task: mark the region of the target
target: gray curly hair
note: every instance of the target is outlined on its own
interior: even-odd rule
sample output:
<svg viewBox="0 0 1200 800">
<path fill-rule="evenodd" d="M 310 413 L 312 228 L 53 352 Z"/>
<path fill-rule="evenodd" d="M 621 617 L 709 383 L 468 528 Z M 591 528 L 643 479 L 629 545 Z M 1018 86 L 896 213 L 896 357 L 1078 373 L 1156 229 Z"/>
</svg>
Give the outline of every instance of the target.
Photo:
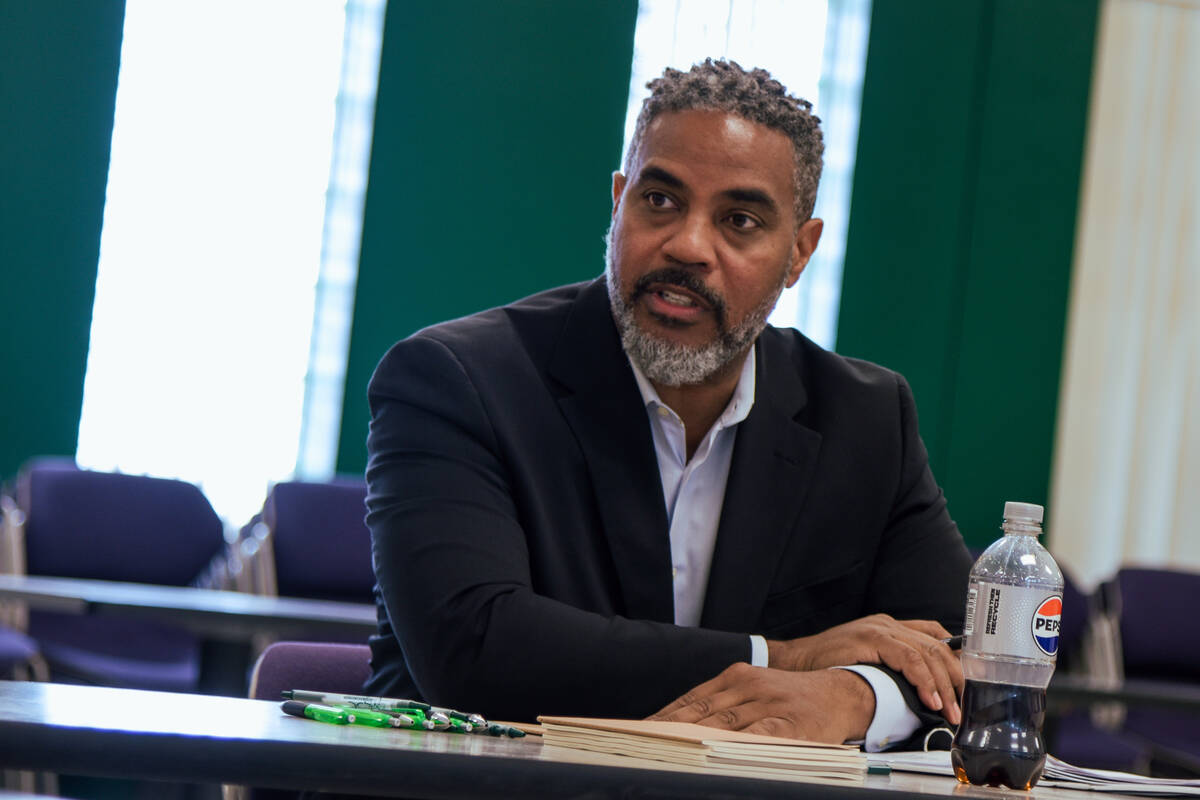
<svg viewBox="0 0 1200 800">
<path fill-rule="evenodd" d="M 812 103 L 790 96 L 785 87 L 765 70 L 758 68 L 747 71 L 735 62 L 709 59 L 685 72 L 667 67 L 662 76 L 646 83 L 651 92 L 643 103 L 624 164 L 624 171 L 628 175 L 639 154 L 646 130 L 651 122 L 663 113 L 691 110 L 712 110 L 726 112 L 784 133 L 792 141 L 794 154 L 794 211 L 797 225 L 812 217 L 823 161 L 823 143 L 819 118 L 811 113 Z"/>
</svg>

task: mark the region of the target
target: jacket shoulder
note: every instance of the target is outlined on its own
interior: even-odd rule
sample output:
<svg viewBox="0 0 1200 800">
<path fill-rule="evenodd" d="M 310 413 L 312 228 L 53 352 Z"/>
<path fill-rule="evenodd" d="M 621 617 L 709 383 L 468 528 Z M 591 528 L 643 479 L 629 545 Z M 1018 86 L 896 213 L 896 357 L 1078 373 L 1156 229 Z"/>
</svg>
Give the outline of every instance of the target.
<svg viewBox="0 0 1200 800">
<path fill-rule="evenodd" d="M 545 356 L 580 297 L 586 291 L 594 291 L 598 280 L 567 285 L 538 293 L 510 303 L 423 328 L 393 345 L 381 359 L 380 367 L 402 357 L 404 353 L 427 352 L 432 348 L 451 352 L 459 361 L 503 361 L 522 351 L 537 359 Z"/>
<path fill-rule="evenodd" d="M 777 328 L 771 325 L 764 332 L 760 340 L 772 361 L 789 363 L 796 372 L 810 395 L 830 392 L 838 395 L 887 392 L 893 396 L 898 384 L 907 385 L 902 375 L 884 366 L 865 360 L 841 355 L 825 349 L 794 328 Z"/>
</svg>

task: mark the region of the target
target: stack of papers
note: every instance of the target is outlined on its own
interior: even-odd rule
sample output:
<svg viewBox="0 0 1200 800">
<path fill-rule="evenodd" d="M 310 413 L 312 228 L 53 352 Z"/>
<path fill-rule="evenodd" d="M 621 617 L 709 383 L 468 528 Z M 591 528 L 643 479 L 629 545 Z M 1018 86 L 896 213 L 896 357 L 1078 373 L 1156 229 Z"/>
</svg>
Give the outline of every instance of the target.
<svg viewBox="0 0 1200 800">
<path fill-rule="evenodd" d="M 867 758 L 855 746 L 835 745 L 716 729 L 689 723 L 545 716 L 538 718 L 543 725 L 543 745 L 605 754 L 614 758 L 605 763 L 630 765 L 634 762 L 655 762 L 712 774 L 792 780 L 816 780 L 838 782 L 861 782 L 867 770 Z"/>
<path fill-rule="evenodd" d="M 1048 784 L 1080 789 L 1131 794 L 1165 796 L 1200 795 L 1200 780 L 1186 779 L 1160 779 L 1124 772 L 1077 767 L 1047 755 L 1043 781 Z"/>
<path fill-rule="evenodd" d="M 1131 773 L 1076 767 L 1048 754 L 1043 776 L 1038 785 L 1127 794 L 1154 796 L 1200 796 L 1200 780 L 1152 778 Z M 892 770 L 920 772 L 953 776 L 949 751 L 930 752 L 892 752 L 873 754 L 870 759 L 889 765 Z"/>
</svg>

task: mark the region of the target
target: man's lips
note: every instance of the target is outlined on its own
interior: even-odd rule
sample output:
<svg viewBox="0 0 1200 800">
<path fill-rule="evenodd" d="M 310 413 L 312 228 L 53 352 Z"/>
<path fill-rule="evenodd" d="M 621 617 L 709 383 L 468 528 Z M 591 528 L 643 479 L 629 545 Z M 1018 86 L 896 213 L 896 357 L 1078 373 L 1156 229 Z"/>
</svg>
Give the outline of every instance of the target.
<svg viewBox="0 0 1200 800">
<path fill-rule="evenodd" d="M 724 327 L 725 305 L 722 298 L 703 283 L 695 273 L 676 266 L 667 266 L 644 274 L 637 281 L 629 299 L 630 305 L 641 303 L 646 310 L 661 323 L 670 326 L 687 326 L 712 316 L 719 329 Z"/>
<path fill-rule="evenodd" d="M 647 294 L 653 295 L 668 305 L 684 309 L 694 308 L 703 311 L 711 310 L 711 304 L 704 298 L 694 292 L 674 284 L 657 283 L 647 287 Z"/>
<path fill-rule="evenodd" d="M 672 288 L 664 288 L 657 291 L 648 291 L 643 296 L 644 307 L 649 314 L 660 323 L 670 327 L 689 326 L 698 323 L 713 313 L 691 293 Z"/>
</svg>

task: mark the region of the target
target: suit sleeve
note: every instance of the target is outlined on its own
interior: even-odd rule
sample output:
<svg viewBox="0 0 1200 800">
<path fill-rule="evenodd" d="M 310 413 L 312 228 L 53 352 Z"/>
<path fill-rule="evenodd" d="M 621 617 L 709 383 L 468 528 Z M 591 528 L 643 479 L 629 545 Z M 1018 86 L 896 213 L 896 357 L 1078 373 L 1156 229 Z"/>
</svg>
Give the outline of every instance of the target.
<svg viewBox="0 0 1200 800">
<path fill-rule="evenodd" d="M 945 498 L 931 471 L 926 450 L 918 432 L 915 404 L 910 388 L 903 378 L 897 376 L 897 398 L 901 427 L 900 476 L 877 555 L 871 583 L 870 607 L 883 610 L 898 619 L 930 619 L 938 621 L 952 634 L 962 633 L 967 583 L 972 562 L 961 535 L 949 514 Z"/>
<path fill-rule="evenodd" d="M 529 719 L 540 713 L 625 717 L 646 716 L 734 662 L 750 659 L 748 636 L 593 614 L 533 591 L 529 550 L 490 419 L 466 370 L 445 343 L 419 335 L 394 347 L 376 371 L 368 391 L 372 417 L 368 441 L 368 517 L 376 574 L 388 621 L 400 644 L 408 670 L 424 698 L 438 704 L 468 708 L 499 718 Z"/>
<path fill-rule="evenodd" d="M 897 395 L 900 412 L 902 445 L 900 478 L 877 559 L 872 584 L 871 607 L 883 609 L 897 619 L 935 619 L 952 634 L 962 633 L 968 577 L 972 562 L 960 533 L 949 515 L 945 498 L 929 467 L 927 452 L 919 435 L 915 405 L 911 390 L 903 378 L 897 375 Z M 884 665 L 876 665 L 895 681 L 906 703 L 920 719 L 921 727 L 905 741 L 891 745 L 903 749 L 920 749 L 929 731 L 948 725 L 942 715 L 924 706 L 912 685 L 898 672 Z"/>
</svg>

